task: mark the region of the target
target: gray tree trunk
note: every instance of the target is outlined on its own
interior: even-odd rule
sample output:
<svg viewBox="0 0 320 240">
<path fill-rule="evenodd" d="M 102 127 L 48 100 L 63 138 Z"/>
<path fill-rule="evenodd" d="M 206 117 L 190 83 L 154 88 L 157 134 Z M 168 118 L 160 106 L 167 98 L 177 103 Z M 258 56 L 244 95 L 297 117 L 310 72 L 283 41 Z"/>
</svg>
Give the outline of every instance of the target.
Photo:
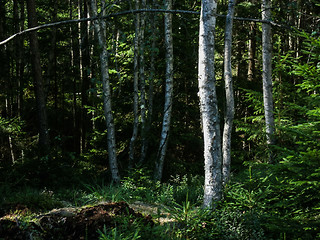
<svg viewBox="0 0 320 240">
<path fill-rule="evenodd" d="M 141 119 L 141 154 L 140 156 L 144 155 L 145 149 L 144 150 L 145 145 L 144 143 L 146 140 L 146 93 L 145 72 L 145 62 L 144 53 L 145 43 L 144 45 L 145 39 L 145 22 L 146 14 L 142 12 L 141 16 L 140 35 L 139 39 L 140 43 L 140 67 L 139 65 L 140 71 L 140 93 L 141 99 L 140 103 Z M 142 0 L 141 8 L 144 9 L 146 8 L 146 0 Z"/>
<path fill-rule="evenodd" d="M 24 74 L 24 48 L 23 39 L 22 37 L 18 37 L 15 41 L 15 49 L 16 69 L 17 88 L 18 90 L 17 103 L 18 113 L 20 117 L 22 113 L 23 97 L 22 85 L 22 81 Z M 23 31 L 24 29 L 25 18 L 24 14 L 25 8 L 25 2 L 23 1 L 14 0 L 14 13 L 13 15 L 14 19 L 15 31 L 18 32 Z"/>
<path fill-rule="evenodd" d="M 262 77 L 263 79 L 263 88 L 264 108 L 265 114 L 266 130 L 267 144 L 269 148 L 269 162 L 272 163 L 273 161 L 273 154 L 270 146 L 275 144 L 275 140 L 274 135 L 275 131 L 274 114 L 273 102 L 272 83 L 272 36 L 271 25 L 267 23 L 262 23 L 262 47 L 263 69 Z M 261 5 L 262 11 L 262 20 L 271 20 L 271 11 L 270 0 L 263 0 Z"/>
<path fill-rule="evenodd" d="M 256 23 L 252 22 L 254 23 L 250 23 L 250 37 L 248 45 L 248 81 L 251 82 L 255 79 L 255 69 L 256 51 Z"/>
<path fill-rule="evenodd" d="M 129 150 L 129 168 L 132 168 L 134 164 L 135 147 L 135 143 L 138 135 L 139 119 L 139 113 L 138 109 L 139 103 L 139 68 L 139 41 L 140 19 L 140 14 L 136 14 L 135 24 L 135 28 L 134 49 L 134 74 L 133 95 L 133 112 L 134 116 L 133 129 L 133 133 L 130 141 Z M 139 0 L 136 0 L 136 4 L 135 8 L 138 9 L 140 5 Z"/>
<path fill-rule="evenodd" d="M 222 174 L 221 169 L 222 165 L 220 123 L 219 117 L 214 66 L 214 49 L 215 37 L 214 37 L 216 21 L 216 14 L 217 2 L 214 0 L 203 0 L 202 2 L 200 19 L 199 42 L 199 50 L 198 83 L 199 87 L 200 109 L 201 114 L 204 140 L 204 156 L 205 164 L 204 168 L 205 172 L 204 197 L 203 207 L 211 207 L 215 201 L 219 201 L 222 197 Z"/>
<path fill-rule="evenodd" d="M 232 49 L 232 38 L 233 18 L 234 14 L 235 0 L 229 0 L 228 11 L 226 18 L 225 35 L 224 71 L 224 75 L 226 96 L 226 108 L 225 113 L 223 134 L 222 147 L 223 159 L 222 176 L 224 186 L 229 180 L 230 176 L 231 154 L 231 138 L 232 130 L 234 115 L 234 98 L 232 76 L 232 67 L 231 63 Z"/>
<path fill-rule="evenodd" d="M 146 126 L 144 131 L 147 133 L 149 132 L 151 127 L 152 121 L 153 108 L 154 88 L 155 65 L 156 45 L 156 39 L 157 39 L 156 35 L 157 31 L 156 18 L 156 14 L 152 14 L 151 17 L 151 25 L 152 31 L 151 38 L 152 40 L 150 66 L 149 86 L 148 95 L 148 103 L 146 119 Z M 143 139 L 142 143 L 140 161 L 139 159 L 139 164 L 141 165 L 145 162 L 148 149 L 149 145 L 149 138 L 150 138 L 148 134 L 146 134 L 146 135 Z M 153 0 L 152 2 L 153 4 L 153 9 L 156 4 L 157 0 Z"/>
<path fill-rule="evenodd" d="M 88 105 L 88 95 L 87 91 L 89 87 L 90 82 L 88 74 L 88 69 L 90 65 L 90 60 L 89 41 L 88 37 L 89 33 L 89 26 L 88 22 L 81 22 L 80 25 L 80 34 L 79 38 L 81 39 L 80 46 L 81 46 L 80 51 L 80 60 L 81 82 L 81 118 L 80 122 L 81 146 L 80 153 L 84 152 L 87 146 L 86 138 L 88 125 L 89 124 L 87 112 L 85 106 Z M 79 18 L 89 17 L 88 16 L 87 0 L 79 0 L 79 12 L 80 10 Z"/>
<path fill-rule="evenodd" d="M 103 85 L 103 101 L 105 120 L 106 118 L 108 148 L 109 164 L 112 176 L 112 180 L 116 183 L 120 183 L 120 177 L 118 169 L 116 151 L 115 129 L 111 104 L 111 94 L 109 78 L 108 59 L 108 53 L 106 43 L 106 33 L 105 28 L 106 30 L 105 22 L 102 20 L 97 20 L 94 24 L 95 29 L 98 39 L 101 50 L 100 56 L 101 74 L 102 81 Z M 95 0 L 91 0 L 91 8 L 93 16 L 97 16 L 97 6 Z M 102 4 L 102 9 L 104 8 L 104 4 Z"/>
<path fill-rule="evenodd" d="M 42 73 L 39 48 L 38 37 L 37 32 L 30 32 L 30 44 L 32 61 L 33 71 L 36 88 L 35 87 L 38 117 L 39 131 L 39 144 L 42 154 L 46 154 L 48 152 L 50 143 L 49 142 L 48 124 L 46 104 L 46 87 L 43 80 Z M 29 27 L 34 27 L 38 25 L 36 15 L 36 8 L 34 0 L 27 0 L 28 21 Z"/>
<path fill-rule="evenodd" d="M 166 82 L 165 97 L 164 112 L 161 135 L 160 144 L 158 152 L 158 156 L 156 162 L 155 172 L 154 175 L 155 179 L 160 181 L 162 177 L 164 162 L 165 157 L 168 143 L 170 127 L 172 107 L 173 89 L 173 50 L 172 27 L 172 14 L 166 12 L 165 17 L 165 35 L 166 57 Z M 166 9 L 171 11 L 172 7 L 172 0 L 166 0 Z"/>
</svg>

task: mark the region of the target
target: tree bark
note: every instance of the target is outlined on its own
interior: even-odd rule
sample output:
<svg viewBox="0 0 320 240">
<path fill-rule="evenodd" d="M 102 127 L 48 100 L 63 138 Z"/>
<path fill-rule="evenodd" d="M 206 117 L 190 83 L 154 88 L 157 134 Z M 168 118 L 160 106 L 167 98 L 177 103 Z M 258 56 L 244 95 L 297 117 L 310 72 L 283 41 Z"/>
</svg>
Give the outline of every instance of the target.
<svg viewBox="0 0 320 240">
<path fill-rule="evenodd" d="M 30 42 L 31 54 L 34 78 L 35 84 L 36 100 L 38 116 L 39 140 L 39 146 L 42 154 L 46 154 L 49 149 L 49 144 L 50 146 L 49 140 L 48 125 L 46 105 L 46 87 L 43 80 L 42 76 L 42 72 L 40 60 L 40 54 L 37 31 L 30 33 Z M 35 4 L 35 0 L 27 0 L 28 20 L 28 24 L 30 28 L 37 26 L 36 9 Z"/>
<path fill-rule="evenodd" d="M 219 117 L 217 96 L 216 87 L 214 61 L 214 49 L 215 37 L 214 37 L 216 21 L 216 14 L 217 2 L 214 0 L 203 0 L 202 2 L 200 19 L 199 42 L 199 50 L 198 83 L 199 87 L 200 109 L 201 114 L 204 140 L 204 168 L 205 172 L 204 195 L 203 207 L 212 207 L 215 201 L 219 201 L 222 197 L 222 174 L 221 169 L 222 165 L 220 123 Z"/>
<path fill-rule="evenodd" d="M 95 29 L 98 39 L 99 45 L 101 49 L 100 57 L 101 75 L 103 87 L 103 99 L 104 113 L 106 121 L 107 130 L 108 148 L 109 164 L 112 176 L 112 180 L 116 183 L 120 183 L 120 177 L 118 169 L 116 151 L 115 129 L 114 124 L 112 109 L 111 102 L 111 92 L 109 78 L 108 57 L 108 53 L 106 43 L 106 33 L 105 28 L 106 30 L 105 22 L 102 20 L 97 20 L 94 24 Z M 95 0 L 91 0 L 91 8 L 93 16 L 97 16 L 97 6 Z M 104 4 L 102 4 L 102 9 L 104 8 Z"/>
<path fill-rule="evenodd" d="M 18 115 L 21 116 L 22 112 L 23 99 L 22 88 L 22 81 L 24 73 L 24 63 L 23 58 L 24 56 L 23 51 L 24 53 L 23 39 L 19 36 L 15 41 L 15 56 L 16 78 L 16 83 L 17 91 L 18 95 L 16 96 L 17 110 Z M 13 5 L 14 9 L 14 13 L 13 15 L 14 17 L 15 31 L 18 32 L 22 31 L 24 28 L 24 1 L 22 1 L 14 0 L 14 4 Z M 20 10 L 19 8 L 20 5 Z"/>
<path fill-rule="evenodd" d="M 166 155 L 167 148 L 170 128 L 172 107 L 173 89 L 173 50 L 172 27 L 172 14 L 166 12 L 165 17 L 165 35 L 166 57 L 166 83 L 165 96 L 164 113 L 162 127 L 160 143 L 157 160 L 156 161 L 155 171 L 154 176 L 156 180 L 161 181 L 163 173 L 164 160 Z M 171 11 L 172 7 L 172 0 L 166 0 L 166 9 Z"/>
<path fill-rule="evenodd" d="M 222 144 L 223 162 L 222 172 L 223 184 L 224 186 L 229 180 L 230 176 L 231 154 L 231 138 L 232 130 L 234 115 L 234 98 L 232 76 L 232 67 L 231 63 L 232 49 L 232 38 L 233 18 L 234 14 L 235 0 L 229 0 L 228 13 L 226 19 L 225 34 L 224 73 L 225 86 L 226 96 L 226 108 L 224 121 L 223 138 Z"/>
<path fill-rule="evenodd" d="M 73 148 L 76 153 L 80 153 L 81 146 L 80 145 L 81 133 L 79 130 L 80 119 L 79 118 L 79 110 L 77 105 L 78 99 L 78 80 L 81 79 L 80 68 L 80 59 L 79 42 L 78 33 L 79 35 L 79 30 L 78 26 L 70 26 L 70 36 L 71 34 L 70 43 L 71 47 L 70 52 L 71 57 L 70 66 L 71 77 L 73 85 L 73 102 L 72 109 L 73 131 Z M 74 15 L 73 11 L 75 3 L 71 0 L 69 0 L 69 17 L 73 20 Z"/>
<path fill-rule="evenodd" d="M 88 120 L 87 111 L 85 107 L 88 103 L 88 94 L 89 84 L 88 69 L 90 65 L 90 56 L 88 35 L 89 35 L 88 28 L 88 22 L 84 22 L 80 24 L 80 37 L 81 41 L 80 46 L 80 58 L 81 84 L 81 122 L 80 126 L 81 130 L 81 144 L 80 153 L 84 152 L 87 146 L 86 140 Z M 79 0 L 79 5 L 81 6 L 80 11 L 80 18 L 84 18 L 89 16 L 88 15 L 87 0 Z"/>
<path fill-rule="evenodd" d="M 150 66 L 150 70 L 148 96 L 148 107 L 146 119 L 146 123 L 145 132 L 147 133 L 150 131 L 152 122 L 153 109 L 154 87 L 155 66 L 156 44 L 156 38 L 157 40 L 156 34 L 157 30 L 156 19 L 156 15 L 152 13 L 151 20 L 151 25 L 152 30 L 151 37 L 152 44 L 151 45 L 151 53 Z M 140 166 L 141 165 L 145 162 L 149 146 L 149 138 L 150 140 L 149 134 L 146 134 L 146 135 L 142 142 L 141 154 L 139 162 Z M 153 6 L 155 6 L 157 1 L 158 0 L 153 0 Z"/>
<path fill-rule="evenodd" d="M 273 163 L 273 156 L 272 149 L 269 147 L 275 144 L 275 139 L 274 135 L 275 131 L 274 114 L 272 86 L 272 36 L 271 25 L 267 23 L 262 23 L 262 49 L 263 71 L 262 75 L 263 81 L 263 87 L 264 109 L 265 114 L 266 130 L 267 144 L 269 148 L 269 163 Z M 270 0 L 263 0 L 261 5 L 262 11 L 262 20 L 271 20 L 271 11 Z"/>
<path fill-rule="evenodd" d="M 136 14 L 135 24 L 135 28 L 134 49 L 134 73 L 133 94 L 133 115 L 134 113 L 133 131 L 132 136 L 130 141 L 129 150 L 129 168 L 132 168 L 134 164 L 135 149 L 135 145 L 138 134 L 139 120 L 139 113 L 138 109 L 139 101 L 139 84 L 138 86 L 139 78 L 139 44 L 140 18 L 140 14 Z M 136 0 L 136 9 L 139 9 L 140 4 L 140 0 Z"/>
<path fill-rule="evenodd" d="M 140 93 L 141 99 L 140 103 L 141 119 L 141 155 L 139 156 L 143 156 L 145 151 L 144 147 L 145 147 L 144 141 L 145 143 L 146 139 L 146 93 L 145 72 L 145 60 L 144 56 L 145 40 L 145 23 L 146 13 L 142 13 L 141 15 L 140 36 L 139 41 L 140 39 L 140 61 L 139 65 L 140 71 Z M 142 6 L 141 6 L 144 10 L 146 7 L 146 0 L 142 0 Z"/>
<path fill-rule="evenodd" d="M 248 50 L 248 81 L 251 82 L 254 80 L 255 76 L 255 71 L 256 47 L 256 23 L 252 22 L 251 24 L 250 22 L 250 36 Z"/>
</svg>

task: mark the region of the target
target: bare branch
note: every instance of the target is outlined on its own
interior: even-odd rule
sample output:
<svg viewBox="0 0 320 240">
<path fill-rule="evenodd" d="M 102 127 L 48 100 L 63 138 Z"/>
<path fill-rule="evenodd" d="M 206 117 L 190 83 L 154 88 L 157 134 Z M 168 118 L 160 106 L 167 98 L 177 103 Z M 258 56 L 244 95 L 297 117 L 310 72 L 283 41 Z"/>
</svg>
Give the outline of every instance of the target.
<svg viewBox="0 0 320 240">
<path fill-rule="evenodd" d="M 144 12 L 155 13 L 161 13 L 184 14 L 189 14 L 200 15 L 200 12 L 196 11 L 180 10 L 176 10 L 154 9 L 137 9 L 135 10 L 129 10 L 111 14 L 103 16 L 99 16 L 87 18 L 75 19 L 67 20 L 56 22 L 41 25 L 31 28 L 29 28 L 20 32 L 14 34 L 0 42 L 0 46 L 5 44 L 9 42 L 18 36 L 31 32 L 46 28 L 55 27 L 61 25 L 76 23 L 90 21 L 94 21 L 98 19 L 106 19 L 106 20 L 111 18 L 130 14 L 135 14 Z M 235 20 L 246 21 L 266 23 L 268 23 L 274 26 L 286 28 L 291 29 L 289 28 L 291 27 L 276 23 L 272 21 L 257 19 L 248 18 L 234 17 Z M 223 15 L 217 14 L 217 17 L 221 17 L 225 18 L 227 16 Z"/>
</svg>

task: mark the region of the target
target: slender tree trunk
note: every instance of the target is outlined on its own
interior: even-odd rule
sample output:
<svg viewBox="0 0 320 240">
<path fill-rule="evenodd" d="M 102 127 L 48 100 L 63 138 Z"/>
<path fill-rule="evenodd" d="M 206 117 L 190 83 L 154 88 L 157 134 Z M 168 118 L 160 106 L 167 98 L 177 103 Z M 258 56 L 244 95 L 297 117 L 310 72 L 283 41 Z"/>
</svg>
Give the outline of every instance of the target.
<svg viewBox="0 0 320 240">
<path fill-rule="evenodd" d="M 140 61 L 139 65 L 140 71 L 140 93 L 141 99 L 140 103 L 141 119 L 141 156 L 144 154 L 145 150 L 144 148 L 145 146 L 144 142 L 146 141 L 146 93 L 145 72 L 145 60 L 144 56 L 145 40 L 145 23 L 146 13 L 142 13 L 141 15 L 140 36 L 139 41 L 140 39 Z M 141 6 L 144 10 L 146 7 L 146 0 L 142 0 L 142 2 Z"/>
<path fill-rule="evenodd" d="M 256 23 L 250 23 L 250 36 L 248 50 L 249 59 L 248 60 L 248 81 L 251 82 L 254 80 L 255 76 L 255 71 L 256 45 Z"/>
<path fill-rule="evenodd" d="M 200 107 L 204 140 L 204 155 L 205 165 L 204 164 L 205 173 L 204 198 L 203 207 L 212 207 L 215 201 L 219 201 L 222 197 L 222 174 L 221 170 L 222 164 L 221 145 L 220 122 L 219 117 L 217 96 L 216 87 L 214 61 L 214 49 L 215 37 L 214 37 L 216 21 L 216 14 L 217 2 L 214 0 L 203 0 L 202 2 L 200 19 L 199 42 L 199 57 L 198 76 Z"/>
<path fill-rule="evenodd" d="M 134 49 L 134 74 L 133 95 L 133 112 L 134 116 L 133 129 L 133 133 L 130 141 L 129 150 L 129 168 L 132 168 L 134 164 L 135 149 L 135 145 L 138 134 L 139 120 L 139 113 L 138 109 L 139 101 L 139 88 L 138 84 L 139 80 L 139 46 L 140 18 L 140 14 L 136 14 L 135 24 L 135 28 Z M 140 5 L 140 1 L 136 0 L 136 4 L 135 9 L 139 9 Z"/>
<path fill-rule="evenodd" d="M 38 38 L 37 32 L 30 32 L 30 43 L 33 71 L 34 75 L 34 79 L 36 87 L 35 89 L 36 93 L 36 99 L 38 116 L 39 132 L 39 146 L 42 152 L 42 154 L 46 154 L 49 149 L 49 140 L 48 125 L 46 105 L 46 99 L 44 82 L 42 76 L 42 72 L 41 68 L 39 47 Z M 35 4 L 35 0 L 27 0 L 28 17 L 29 27 L 33 27 L 37 26 L 36 9 Z"/>
<path fill-rule="evenodd" d="M 87 92 L 89 88 L 89 84 L 88 69 L 90 65 L 89 43 L 88 38 L 89 33 L 88 32 L 88 22 L 82 22 L 80 25 L 80 37 L 81 41 L 80 48 L 80 62 L 81 80 L 82 78 L 81 87 L 81 128 L 81 147 L 80 151 L 81 153 L 85 150 L 87 145 L 86 140 L 87 127 L 88 121 L 87 112 L 85 107 L 88 103 L 88 94 Z M 79 5 L 82 6 L 80 14 L 80 18 L 88 17 L 87 0 L 79 0 Z"/>
<path fill-rule="evenodd" d="M 22 62 L 24 48 L 23 50 L 23 41 L 21 37 L 19 37 L 14 40 L 15 44 L 15 73 L 16 79 L 17 95 L 15 96 L 17 105 L 17 112 L 19 116 L 21 116 L 22 110 L 21 106 L 22 104 L 22 94 L 21 83 L 23 75 L 23 60 Z M 14 0 L 14 5 L 13 3 L 14 11 L 14 19 L 15 31 L 18 32 L 22 31 L 21 26 L 21 22 L 20 22 L 22 18 L 21 14 L 21 10 L 19 12 L 19 4 L 21 9 L 23 5 L 22 3 L 22 6 L 18 2 L 18 0 Z"/>
<path fill-rule="evenodd" d="M 297 0 L 297 9 L 298 17 L 296 17 L 296 22 L 295 24 L 298 29 L 300 29 L 302 24 L 302 16 L 303 10 L 301 4 L 302 1 L 301 0 Z M 295 46 L 296 57 L 298 60 L 299 56 L 299 55 L 301 51 L 300 50 L 301 40 L 299 36 L 300 35 L 297 35 L 296 40 L 296 45 L 295 43 L 296 47 Z"/>
<path fill-rule="evenodd" d="M 156 34 L 157 30 L 156 21 L 156 14 L 152 14 L 151 20 L 152 30 L 151 38 L 152 44 L 151 49 L 150 70 L 149 82 L 148 99 L 148 107 L 146 119 L 146 127 L 145 132 L 147 133 L 150 131 L 152 122 L 153 107 L 154 89 L 155 64 L 156 46 L 156 38 L 157 40 Z M 142 142 L 142 146 L 140 159 L 139 164 L 141 165 L 145 162 L 148 149 L 149 145 L 149 138 L 150 140 L 149 134 L 146 134 L 146 135 Z M 157 0 L 153 0 L 153 6 L 155 6 Z"/>
<path fill-rule="evenodd" d="M 95 29 L 98 39 L 101 50 L 100 56 L 101 74 L 102 81 L 103 85 L 103 97 L 104 113 L 106 121 L 107 129 L 108 149 L 109 163 L 112 176 L 112 180 L 116 183 L 120 183 L 120 177 L 118 169 L 116 151 L 115 129 L 111 104 L 111 92 L 109 79 L 108 58 L 108 53 L 106 43 L 106 28 L 104 20 L 99 20 L 94 23 Z M 91 5 L 93 16 L 97 16 L 97 6 L 95 0 L 91 0 Z M 104 8 L 104 4 L 102 4 L 102 9 Z"/>
<path fill-rule="evenodd" d="M 79 112 L 77 104 L 78 100 L 78 80 L 81 79 L 80 74 L 80 60 L 79 41 L 78 37 L 79 33 L 79 28 L 75 25 L 70 25 L 70 31 L 71 37 L 70 41 L 71 47 L 71 73 L 72 73 L 71 77 L 73 81 L 73 104 L 72 108 L 73 118 L 73 148 L 75 152 L 79 153 L 81 148 L 80 144 L 80 140 L 79 121 L 78 112 Z M 74 15 L 73 10 L 75 6 L 73 1 L 69 0 L 69 13 L 70 19 L 73 19 Z"/>
<path fill-rule="evenodd" d="M 7 85 L 9 69 L 7 58 L 7 47 L 1 47 L 0 50 L 0 65 L 1 63 L 0 72 L 0 82 L 1 86 L 5 86 L 1 88 L 1 93 L 7 95 Z M 5 0 L 0 0 L 0 39 L 5 39 L 6 37 L 6 17 Z M 3 114 L 6 118 L 7 113 L 2 113 L 2 116 Z"/>
<path fill-rule="evenodd" d="M 16 160 L 13 147 L 12 137 L 10 131 L 8 134 L 8 144 L 9 142 L 10 155 L 12 164 L 15 164 Z M 5 101 L 5 105 L 6 111 L 7 113 L 11 113 L 8 99 L 6 97 Z M 9 115 L 6 117 L 10 118 L 13 116 Z"/>
<path fill-rule="evenodd" d="M 55 26 L 52 30 L 50 45 L 51 46 L 48 55 L 48 64 L 47 79 L 48 83 L 52 82 L 56 77 L 55 78 L 56 72 L 55 70 L 56 66 L 56 41 L 57 29 Z M 53 6 L 52 18 L 54 22 L 57 21 L 57 10 L 58 4 L 57 6 L 57 1 L 54 1 L 51 3 Z"/>
<path fill-rule="evenodd" d="M 173 50 L 172 27 L 172 14 L 166 12 L 165 17 L 165 35 L 166 57 L 166 82 L 165 97 L 164 112 L 161 135 L 160 144 L 158 152 L 158 157 L 156 161 L 155 171 L 154 175 L 156 180 L 162 180 L 164 161 L 165 157 L 168 143 L 170 127 L 172 107 L 173 89 Z M 166 0 L 166 9 L 171 11 L 172 7 L 172 0 Z"/>
<path fill-rule="evenodd" d="M 120 96 L 121 92 L 121 68 L 119 68 L 118 60 L 119 56 L 118 52 L 119 52 L 118 48 L 119 46 L 120 32 L 119 28 L 115 25 L 113 31 L 113 39 L 116 39 L 113 42 L 112 54 L 114 55 L 114 59 L 115 69 L 116 70 L 119 84 L 119 88 L 118 93 Z"/>
<path fill-rule="evenodd" d="M 231 154 L 231 140 L 232 128 L 234 116 L 234 98 L 232 76 L 232 67 L 231 63 L 232 49 L 232 38 L 233 18 L 234 14 L 235 0 L 229 0 L 228 13 L 226 19 L 225 35 L 224 68 L 224 74 L 226 97 L 226 107 L 224 123 L 223 136 L 222 147 L 223 159 L 222 176 L 224 186 L 229 180 L 230 176 Z"/>
<path fill-rule="evenodd" d="M 23 108 L 23 80 L 24 76 L 25 60 L 24 51 L 23 38 L 20 38 L 19 43 L 19 66 L 20 64 L 19 70 L 20 70 L 18 82 L 18 91 L 19 97 L 18 106 L 19 116 L 23 115 L 22 114 Z M 25 1 L 21 1 L 20 4 L 20 20 L 19 18 L 20 31 L 22 31 L 24 30 L 25 18 Z"/>
<path fill-rule="evenodd" d="M 269 147 L 275 144 L 275 140 L 274 135 L 275 131 L 274 114 L 273 105 L 272 82 L 272 38 L 271 25 L 267 23 L 262 23 L 262 47 L 263 69 L 262 77 L 263 79 L 263 91 L 264 105 L 266 128 L 267 144 L 269 148 L 269 162 L 272 163 L 273 161 L 273 155 L 272 151 Z M 262 0 L 262 20 L 271 20 L 271 11 L 270 0 Z"/>
</svg>

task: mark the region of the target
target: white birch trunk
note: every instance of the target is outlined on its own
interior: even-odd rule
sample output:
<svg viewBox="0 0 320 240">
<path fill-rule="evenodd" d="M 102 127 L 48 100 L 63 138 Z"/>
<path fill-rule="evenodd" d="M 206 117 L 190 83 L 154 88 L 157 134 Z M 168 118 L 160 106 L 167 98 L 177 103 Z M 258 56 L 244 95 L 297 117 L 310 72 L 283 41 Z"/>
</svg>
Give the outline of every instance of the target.
<svg viewBox="0 0 320 240">
<path fill-rule="evenodd" d="M 156 162 L 155 173 L 155 179 L 160 181 L 162 177 L 164 161 L 166 153 L 168 143 L 170 126 L 171 118 L 172 107 L 173 89 L 173 50 L 172 27 L 172 14 L 166 12 L 165 17 L 165 35 L 166 57 L 166 82 L 165 97 L 164 112 L 161 135 L 160 144 L 158 152 L 158 157 Z M 172 0 L 166 0 L 166 9 L 171 11 L 172 7 Z"/>
<path fill-rule="evenodd" d="M 275 144 L 274 134 L 275 130 L 274 115 L 273 105 L 272 82 L 272 36 L 271 25 L 267 23 L 262 23 L 262 47 L 263 69 L 262 77 L 263 79 L 263 90 L 264 106 L 266 126 L 266 134 L 268 147 Z M 262 20 L 271 20 L 271 11 L 270 0 L 262 0 Z M 273 162 L 273 156 L 271 149 L 269 149 L 269 163 Z"/>
<path fill-rule="evenodd" d="M 231 63 L 232 49 L 232 38 L 233 18 L 234 14 L 235 0 L 229 0 L 228 11 L 226 18 L 225 34 L 225 38 L 224 69 L 224 74 L 226 97 L 226 108 L 224 121 L 223 138 L 222 142 L 223 164 L 222 170 L 223 186 L 227 183 L 230 177 L 231 153 L 231 140 L 232 128 L 234 116 L 234 98 L 232 76 L 232 67 Z"/>
<path fill-rule="evenodd" d="M 138 59 L 139 53 L 139 41 L 140 19 L 140 14 L 136 14 L 135 24 L 135 28 L 134 49 L 134 69 L 133 100 L 133 112 L 134 116 L 133 129 L 133 133 L 130 141 L 129 150 L 129 168 L 132 168 L 134 164 L 135 147 L 135 143 L 138 135 L 139 117 L 138 107 L 139 105 L 139 96 L 138 94 L 139 90 L 138 86 L 139 78 L 139 68 L 138 70 L 139 62 L 139 57 Z M 139 10 L 139 0 L 136 0 L 136 4 L 135 8 Z"/>
<path fill-rule="evenodd" d="M 98 39 L 101 50 L 100 56 L 101 74 L 101 78 L 103 85 L 103 99 L 104 113 L 106 121 L 107 131 L 107 141 L 108 148 L 109 164 L 112 176 L 112 180 L 116 183 L 120 183 L 120 177 L 117 164 L 116 147 L 115 130 L 112 111 L 111 104 L 111 94 L 109 78 L 108 65 L 108 53 L 106 43 L 106 34 L 105 30 L 106 28 L 104 20 L 97 20 L 94 24 L 95 29 Z M 95 0 L 91 0 L 91 6 L 93 15 L 97 17 L 97 6 Z M 104 4 L 102 4 L 103 9 Z"/>
<path fill-rule="evenodd" d="M 216 12 L 217 4 L 215 0 L 203 0 L 201 8 L 199 39 L 199 54 L 198 79 L 199 89 L 200 107 L 202 122 L 204 141 L 204 158 L 205 164 L 204 168 L 205 172 L 204 199 L 203 207 L 211 207 L 215 201 L 219 201 L 222 197 L 222 174 L 221 169 L 222 165 L 221 146 L 221 139 L 219 117 L 217 97 L 216 93 L 214 65 L 214 46 L 215 40 L 214 36 L 216 21 Z"/>
</svg>

